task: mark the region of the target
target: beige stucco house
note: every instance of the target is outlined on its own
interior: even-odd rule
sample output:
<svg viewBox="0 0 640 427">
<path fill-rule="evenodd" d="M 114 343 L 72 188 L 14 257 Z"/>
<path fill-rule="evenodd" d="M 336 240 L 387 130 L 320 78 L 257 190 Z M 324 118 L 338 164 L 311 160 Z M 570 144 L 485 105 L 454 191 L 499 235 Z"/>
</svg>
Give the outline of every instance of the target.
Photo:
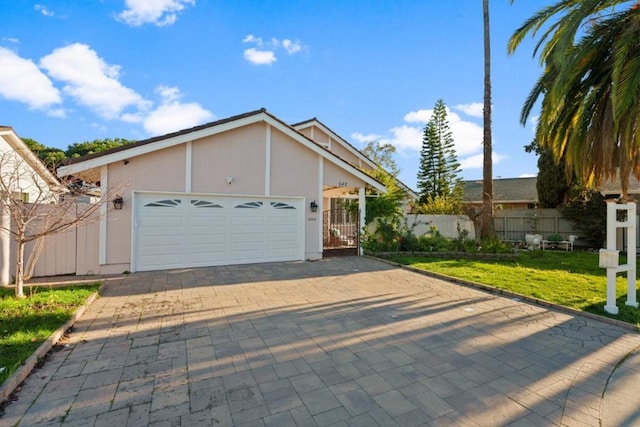
<svg viewBox="0 0 640 427">
<path fill-rule="evenodd" d="M 262 109 L 72 160 L 58 170 L 60 176 L 72 175 L 99 184 L 103 195 L 116 187 L 123 201 L 122 210 L 102 210 L 96 258 L 92 272 L 103 274 L 175 268 L 279 261 L 317 259 L 322 257 L 323 211 L 333 197 L 356 196 L 360 207 L 365 206 L 365 188 L 369 187 L 381 192 L 387 191 L 383 185 L 359 169 L 368 159 L 316 120 L 290 126 Z"/>
<path fill-rule="evenodd" d="M 28 147 L 10 126 L 0 126 L 0 193 L 4 195 L 26 203 L 48 203 L 53 201 L 50 189 L 60 185 L 57 179 Z M 15 246 L 10 232 L 12 225 L 10 211 L 3 198 L 0 202 L 0 284 L 9 284 L 11 280 L 11 275 L 14 270 Z"/>
</svg>

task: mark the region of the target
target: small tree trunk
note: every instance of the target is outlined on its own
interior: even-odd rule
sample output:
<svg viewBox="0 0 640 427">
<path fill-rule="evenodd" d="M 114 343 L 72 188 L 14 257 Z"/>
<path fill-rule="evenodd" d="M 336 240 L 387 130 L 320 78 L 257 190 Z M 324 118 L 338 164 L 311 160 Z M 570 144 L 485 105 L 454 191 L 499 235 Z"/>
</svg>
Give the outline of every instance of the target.
<svg viewBox="0 0 640 427">
<path fill-rule="evenodd" d="M 15 296 L 18 298 L 24 298 L 24 293 L 23 289 L 24 281 L 24 274 L 23 270 L 24 258 L 24 253 L 25 243 L 18 241 L 17 244 L 17 258 L 16 262 L 15 285 Z"/>
</svg>

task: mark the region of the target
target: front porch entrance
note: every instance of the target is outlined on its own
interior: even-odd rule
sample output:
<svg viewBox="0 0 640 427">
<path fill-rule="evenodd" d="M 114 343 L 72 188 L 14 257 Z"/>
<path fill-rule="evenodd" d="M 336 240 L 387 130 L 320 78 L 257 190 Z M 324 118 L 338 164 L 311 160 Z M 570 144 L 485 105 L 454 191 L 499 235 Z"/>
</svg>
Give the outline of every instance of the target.
<svg viewBox="0 0 640 427">
<path fill-rule="evenodd" d="M 323 213 L 323 257 L 358 255 L 360 238 L 359 233 L 359 213 L 342 208 L 337 208 L 328 210 Z"/>
</svg>

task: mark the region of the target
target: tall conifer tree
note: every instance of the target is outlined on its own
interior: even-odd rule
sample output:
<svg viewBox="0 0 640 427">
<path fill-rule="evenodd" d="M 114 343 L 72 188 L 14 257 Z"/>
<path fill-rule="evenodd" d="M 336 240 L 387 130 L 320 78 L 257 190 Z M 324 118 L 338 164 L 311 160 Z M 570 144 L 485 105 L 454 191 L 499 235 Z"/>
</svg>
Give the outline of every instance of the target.
<svg viewBox="0 0 640 427">
<path fill-rule="evenodd" d="M 439 98 L 434 107 L 432 117 L 424 128 L 422 148 L 420 155 L 420 165 L 418 175 L 418 186 L 421 203 L 425 203 L 430 199 L 434 199 L 438 197 L 447 197 L 451 195 L 455 186 L 459 183 L 460 164 L 457 160 L 453 137 L 448 123 L 446 106 L 443 100 Z"/>
</svg>

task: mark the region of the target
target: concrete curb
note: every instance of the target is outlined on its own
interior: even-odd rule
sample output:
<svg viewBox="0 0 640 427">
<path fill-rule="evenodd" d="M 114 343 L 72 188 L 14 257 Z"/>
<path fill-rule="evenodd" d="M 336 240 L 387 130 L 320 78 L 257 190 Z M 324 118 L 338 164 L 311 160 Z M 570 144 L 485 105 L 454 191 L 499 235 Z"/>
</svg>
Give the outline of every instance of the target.
<svg viewBox="0 0 640 427">
<path fill-rule="evenodd" d="M 105 284 L 103 283 L 96 292 L 92 293 L 87 299 L 84 304 L 78 307 L 67 322 L 52 333 L 52 335 L 38 347 L 34 353 L 0 386 L 0 403 L 5 402 L 14 391 L 32 372 L 38 363 L 39 359 L 44 358 L 51 349 L 70 327 L 71 328 L 82 315 L 90 304 L 94 302 L 98 295 L 102 293 Z"/>
<path fill-rule="evenodd" d="M 375 257 L 370 255 L 363 256 L 373 259 L 423 275 L 444 280 L 465 286 L 508 297 L 515 298 L 531 303 L 570 314 L 585 317 L 596 320 L 632 331 L 637 333 L 640 332 L 640 327 L 615 319 L 591 313 L 556 304 L 545 300 L 539 299 L 483 284 L 453 277 L 401 264 L 382 258 Z"/>
</svg>

